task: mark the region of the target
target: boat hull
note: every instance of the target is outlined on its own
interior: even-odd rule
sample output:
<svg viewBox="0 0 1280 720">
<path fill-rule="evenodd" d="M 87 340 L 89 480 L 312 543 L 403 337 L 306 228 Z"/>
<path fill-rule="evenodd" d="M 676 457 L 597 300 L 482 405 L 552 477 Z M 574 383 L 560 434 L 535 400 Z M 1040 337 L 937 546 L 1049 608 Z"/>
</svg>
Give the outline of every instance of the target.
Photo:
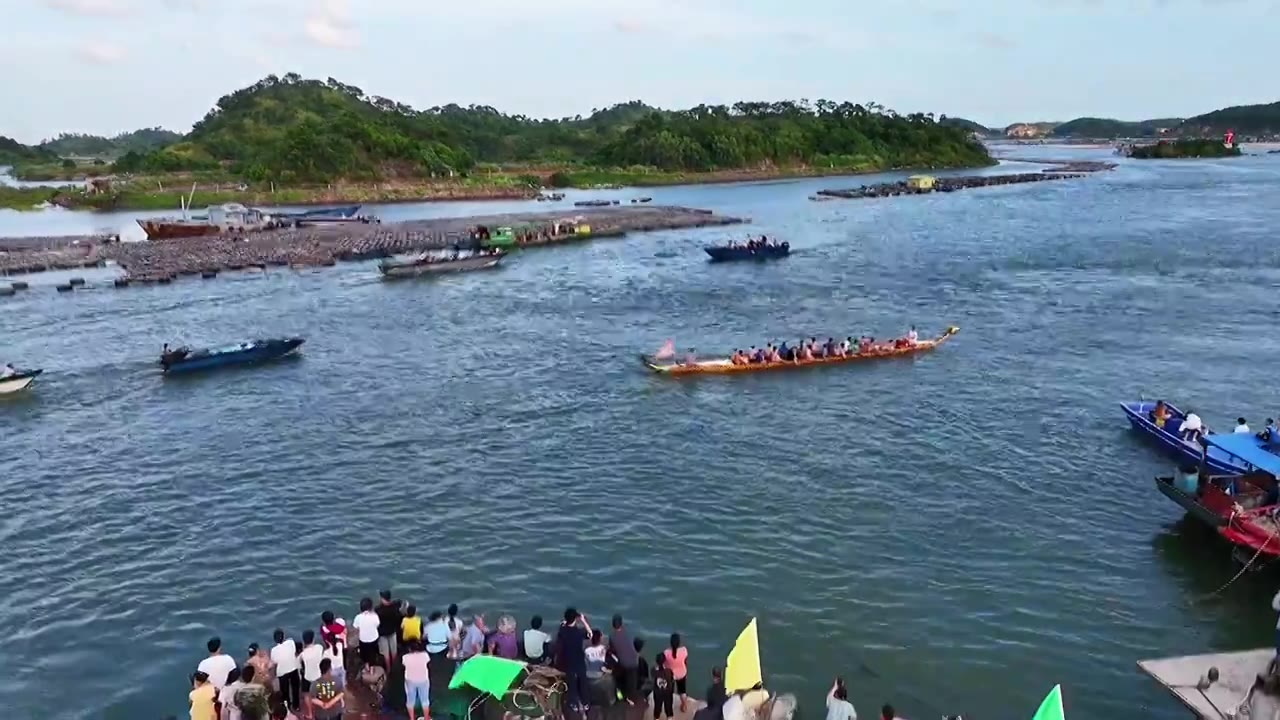
<svg viewBox="0 0 1280 720">
<path fill-rule="evenodd" d="M 149 240 L 158 240 L 209 236 L 218 234 L 221 230 L 218 226 L 209 224 L 205 222 L 185 221 L 147 220 L 137 220 Z"/>
<path fill-rule="evenodd" d="M 352 218 L 357 215 L 362 206 L 358 205 L 333 207 L 319 208 L 301 211 L 278 213 L 267 213 L 274 217 L 284 219 L 341 219 Z"/>
<path fill-rule="evenodd" d="M 910 346 L 880 349 L 848 355 L 844 357 L 820 358 L 809 361 L 791 362 L 776 362 L 736 365 L 726 359 L 704 361 L 692 364 L 672 363 L 660 363 L 646 356 L 642 356 L 642 361 L 653 372 L 665 375 L 713 375 L 736 374 L 837 365 L 872 360 L 911 356 L 930 351 L 936 348 L 958 332 L 958 328 L 952 327 L 937 338 L 922 341 Z"/>
<path fill-rule="evenodd" d="M 184 374 L 218 369 L 226 367 L 254 364 L 278 359 L 296 353 L 304 342 L 303 338 L 289 338 L 255 342 L 246 348 L 240 347 L 211 351 L 197 351 L 180 360 L 167 362 L 162 358 L 161 365 L 167 375 Z"/>
<path fill-rule="evenodd" d="M 452 261 L 420 262 L 384 262 L 379 265 L 379 269 L 385 279 L 398 279 L 430 275 L 491 269 L 499 264 L 506 255 L 484 255 Z"/>
<path fill-rule="evenodd" d="M 20 373 L 6 378 L 0 379 L 0 395 L 7 395 L 20 393 L 28 389 L 35 383 L 36 379 L 44 370 L 34 370 Z"/>
<path fill-rule="evenodd" d="M 1163 428 L 1158 428 L 1148 416 L 1155 406 L 1155 401 L 1125 401 L 1121 406 L 1132 427 L 1159 446 L 1168 455 L 1184 464 L 1198 467 L 1203 459 L 1209 470 L 1216 473 L 1241 474 L 1247 471 L 1248 467 L 1220 449 L 1209 447 L 1207 456 L 1199 443 L 1183 441 L 1178 434 L 1185 415 L 1175 407 L 1166 403 L 1171 415 Z"/>
<path fill-rule="evenodd" d="M 712 246 L 704 247 L 704 251 L 710 256 L 711 262 L 760 261 L 784 258 L 789 255 L 789 244 L 779 246 L 772 246 L 755 249 L 737 246 L 730 247 L 724 246 Z"/>
</svg>

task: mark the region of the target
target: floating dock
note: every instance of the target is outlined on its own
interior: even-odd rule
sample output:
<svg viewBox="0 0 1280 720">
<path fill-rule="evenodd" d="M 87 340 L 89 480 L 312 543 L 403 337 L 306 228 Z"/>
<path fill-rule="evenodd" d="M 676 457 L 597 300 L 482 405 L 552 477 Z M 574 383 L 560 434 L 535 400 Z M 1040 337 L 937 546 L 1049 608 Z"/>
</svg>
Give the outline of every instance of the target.
<svg viewBox="0 0 1280 720">
<path fill-rule="evenodd" d="M 172 281 L 180 275 L 211 277 L 218 272 L 279 267 L 328 267 L 341 261 L 356 261 L 458 246 L 472 247 L 471 229 L 483 225 L 492 230 L 509 226 L 528 233 L 532 238 L 528 244 L 549 245 L 652 231 L 721 226 L 743 223 L 744 219 L 687 207 L 643 205 L 429 219 L 395 223 L 356 223 L 145 242 L 63 241 L 57 249 L 44 242 L 36 249 L 0 254 L 0 275 L 97 266 L 112 260 L 127 272 L 125 277 L 131 284 Z M 590 227 L 588 232 L 554 236 L 550 230 L 558 222 Z"/>
<path fill-rule="evenodd" d="M 964 176 L 933 178 L 931 183 L 923 186 L 912 184 L 910 179 L 901 181 L 875 184 L 848 189 L 834 189 L 820 190 L 811 199 L 817 200 L 829 198 L 852 199 L 862 199 L 892 197 L 903 195 L 927 195 L 935 193 L 947 193 L 961 190 L 1081 178 L 1086 174 L 1054 171 L 982 176 Z"/>
<path fill-rule="evenodd" d="M 1237 709 L 1243 706 L 1251 708 L 1249 717 L 1273 719 L 1275 712 L 1280 711 L 1280 698 L 1274 694 L 1275 680 L 1265 684 L 1259 680 L 1271 676 L 1271 662 L 1276 656 L 1276 650 L 1268 648 L 1238 652 L 1189 656 L 1139 661 L 1137 667 L 1168 690 L 1198 717 L 1204 720 L 1217 720 L 1244 716 Z"/>
</svg>

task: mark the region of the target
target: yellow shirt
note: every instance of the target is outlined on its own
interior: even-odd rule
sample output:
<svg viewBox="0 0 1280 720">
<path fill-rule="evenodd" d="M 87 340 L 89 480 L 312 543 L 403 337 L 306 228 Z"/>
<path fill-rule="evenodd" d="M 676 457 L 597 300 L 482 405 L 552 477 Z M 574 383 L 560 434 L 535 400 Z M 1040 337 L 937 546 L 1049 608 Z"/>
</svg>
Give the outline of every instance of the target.
<svg viewBox="0 0 1280 720">
<path fill-rule="evenodd" d="M 193 690 L 188 694 L 191 705 L 190 715 L 191 720 L 215 720 L 214 703 L 216 690 L 212 683 L 207 683 Z"/>
<path fill-rule="evenodd" d="M 416 616 L 403 618 L 401 626 L 401 635 L 404 640 L 420 640 L 422 637 L 422 621 L 421 617 Z"/>
</svg>

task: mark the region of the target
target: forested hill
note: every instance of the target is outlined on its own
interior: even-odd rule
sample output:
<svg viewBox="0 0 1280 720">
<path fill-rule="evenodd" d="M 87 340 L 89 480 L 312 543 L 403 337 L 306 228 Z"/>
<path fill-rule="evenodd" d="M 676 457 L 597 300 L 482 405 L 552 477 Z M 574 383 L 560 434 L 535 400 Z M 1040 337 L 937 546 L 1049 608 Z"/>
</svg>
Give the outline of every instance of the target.
<svg viewBox="0 0 1280 720">
<path fill-rule="evenodd" d="M 1055 137 L 1104 139 L 1125 138 L 1154 137 L 1164 130 L 1175 128 L 1183 121 L 1179 118 L 1156 119 L 1133 122 L 1107 118 L 1081 117 L 1058 125 L 1051 130 L 1050 134 Z"/>
<path fill-rule="evenodd" d="M 467 173 L 476 163 L 585 164 L 606 167 L 646 166 L 666 170 L 694 171 L 803 165 L 858 168 L 982 165 L 991 162 L 984 148 L 961 129 L 941 125 L 925 114 L 901 116 L 878 107 L 820 101 L 813 103 L 738 103 L 732 106 L 701 106 L 685 111 L 660 111 L 636 101 L 597 111 L 590 116 L 548 120 L 505 114 L 491 107 L 450 105 L 418 110 L 332 79 L 322 82 L 291 75 L 270 77 L 223 97 L 183 140 L 158 151 L 128 153 L 116 163 L 120 171 L 157 171 L 225 168 L 248 179 L 316 180 Z"/>
<path fill-rule="evenodd" d="M 37 147 L 29 147 L 9 137 L 0 136 L 0 166 L 8 166 L 29 163 L 53 162 L 58 160 L 57 155 Z"/>
<path fill-rule="evenodd" d="M 157 127 L 122 133 L 110 138 L 101 136 L 75 133 L 64 133 L 53 139 L 43 142 L 39 147 L 61 157 L 69 156 L 115 158 L 129 151 L 146 152 L 158 149 L 177 142 L 182 138 L 181 134 Z"/>
<path fill-rule="evenodd" d="M 1187 119 L 1174 130 L 1177 135 L 1189 137 L 1200 136 L 1218 136 L 1231 129 L 1236 135 L 1249 136 L 1269 136 L 1280 135 L 1280 102 L 1265 104 L 1232 106 Z"/>
</svg>

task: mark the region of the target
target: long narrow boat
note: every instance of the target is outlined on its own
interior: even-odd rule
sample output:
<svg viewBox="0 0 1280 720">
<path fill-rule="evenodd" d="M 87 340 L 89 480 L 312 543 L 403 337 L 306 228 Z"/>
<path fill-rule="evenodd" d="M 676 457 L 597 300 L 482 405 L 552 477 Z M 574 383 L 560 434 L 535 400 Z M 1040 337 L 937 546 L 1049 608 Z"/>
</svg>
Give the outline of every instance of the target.
<svg viewBox="0 0 1280 720">
<path fill-rule="evenodd" d="M 958 332 L 959 328 L 952 325 L 938 337 L 903 346 L 878 346 L 868 351 L 849 354 L 843 357 L 817 358 L 807 361 L 753 363 L 735 366 L 729 358 L 721 358 L 685 363 L 661 363 L 645 354 L 640 357 L 645 366 L 656 373 L 670 375 L 713 374 L 731 374 L 845 364 L 860 361 L 909 356 L 933 350 Z"/>
<path fill-rule="evenodd" d="M 1276 519 L 1280 512 L 1280 457 L 1258 446 L 1248 434 L 1233 434 L 1208 435 L 1205 439 L 1206 450 L 1229 455 L 1235 464 L 1246 469 L 1242 474 L 1213 474 L 1207 463 L 1202 462 L 1198 472 L 1181 478 L 1157 476 L 1156 484 L 1161 493 L 1185 509 L 1191 517 L 1210 526 L 1229 541 L 1256 556 L 1280 557 L 1280 525 Z"/>
<path fill-rule="evenodd" d="M 166 373 L 175 374 L 201 371 L 236 365 L 250 364 L 272 360 L 294 353 L 304 342 L 304 338 L 286 338 L 257 340 L 221 348 L 192 350 L 187 348 L 181 348 L 161 354 L 159 363 Z"/>
<path fill-rule="evenodd" d="M 712 262 L 747 261 L 759 261 L 783 258 L 789 255 L 790 247 L 788 241 L 777 244 L 769 244 L 757 246 L 735 245 L 713 246 L 707 246 L 703 249 L 710 257 Z"/>
<path fill-rule="evenodd" d="M 1165 452 L 1181 462 L 1193 466 L 1198 466 L 1201 462 L 1204 449 L 1198 442 L 1183 440 L 1179 431 L 1186 414 L 1167 402 L 1165 402 L 1170 414 L 1163 428 L 1157 427 L 1150 417 L 1156 405 L 1156 401 L 1127 401 L 1121 403 L 1122 409 L 1134 428 L 1159 445 Z M 1210 444 L 1205 462 L 1211 470 L 1218 473 L 1239 474 L 1246 472 L 1247 466 L 1236 457 Z M 1262 447 L 1262 441 L 1251 435 L 1247 435 L 1256 446 Z M 1212 435 L 1205 425 L 1204 434 Z"/>
<path fill-rule="evenodd" d="M 385 279 L 393 279 L 413 277 L 424 275 L 489 269 L 497 266 L 505 256 L 506 252 L 497 251 L 486 253 L 479 253 L 454 260 L 420 257 L 407 260 L 385 260 L 379 264 L 379 269 Z"/>
<path fill-rule="evenodd" d="M 20 370 L 15 374 L 0 378 L 0 395 L 14 394 L 25 390 L 29 388 L 34 384 L 37 377 L 42 374 L 43 369 L 33 369 L 29 370 Z"/>
</svg>

